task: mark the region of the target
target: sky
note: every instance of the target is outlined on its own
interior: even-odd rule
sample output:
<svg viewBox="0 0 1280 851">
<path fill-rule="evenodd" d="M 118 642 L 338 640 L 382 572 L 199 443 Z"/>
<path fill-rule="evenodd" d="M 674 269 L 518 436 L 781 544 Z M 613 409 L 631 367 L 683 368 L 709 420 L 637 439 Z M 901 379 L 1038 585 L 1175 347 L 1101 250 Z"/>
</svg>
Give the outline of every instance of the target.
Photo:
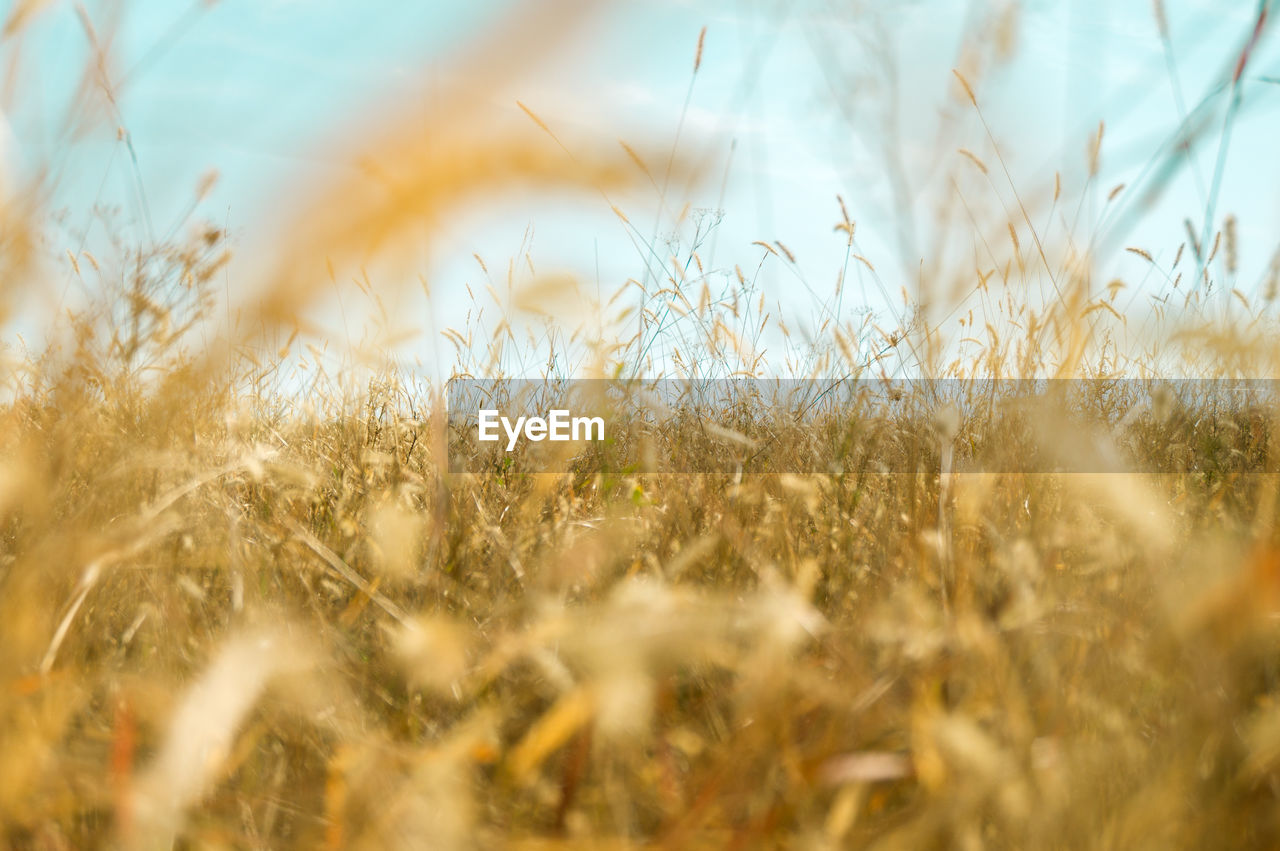
<svg viewBox="0 0 1280 851">
<path fill-rule="evenodd" d="M 487 100 L 493 114 L 518 115 L 518 99 L 574 148 L 616 149 L 619 138 L 644 151 L 670 152 L 705 166 L 698 186 L 672 188 L 667 206 L 723 209 L 713 242 L 699 253 L 713 270 L 755 269 L 765 254 L 753 241 L 784 242 L 797 262 L 766 258 L 758 278 L 772 310 L 804 333 L 815 334 L 841 268 L 848 268 L 841 322 L 870 311 L 886 323 L 904 310 L 898 293 L 929 288 L 925 270 L 982 266 L 974 227 L 936 215 L 961 180 L 972 220 L 1016 219 L 1019 197 L 1041 217 L 1057 173 L 1084 235 L 1096 231 L 1119 204 L 1105 202 L 1112 186 L 1133 184 L 1174 132 L 1184 111 L 1202 102 L 1230 69 L 1257 16 L 1256 0 L 1165 0 L 1171 50 L 1164 51 L 1151 3 L 1101 0 L 953 2 L 697 2 L 629 0 L 601 5 L 574 36 Z M 367 123 L 430 103 L 464 49 L 513 13 L 509 1 L 344 4 L 327 0 L 85 3 L 95 38 L 110 42 L 108 67 L 119 113 L 95 125 L 68 128 L 91 45 L 76 3 L 41 2 L 19 37 L 0 42 L 4 62 L 5 170 L 18 180 L 40 173 L 51 188 L 48 254 L 107 248 L 108 231 L 150 241 L 208 221 L 228 228 L 235 253 L 230 275 L 241 298 L 267 268 L 298 198 L 352 167 L 339 144 Z M 591 193 L 529 197 L 517 193 L 461 208 L 432 235 L 431 304 L 401 296 L 396 322 L 425 332 L 403 355 L 436 369 L 448 359 L 438 331 L 463 324 L 484 281 L 473 254 L 502 269 L 532 229 L 537 264 L 576 273 L 583 288 L 609 293 L 646 271 L 642 255 L 606 202 Z M 1249 294 L 1264 274 L 1280 239 L 1280 161 L 1273 153 L 1280 122 L 1280 44 L 1268 34 L 1252 54 L 1214 219 L 1231 212 L 1240 222 L 1238 288 Z M 1097 250 L 1098 279 L 1125 278 L 1136 292 L 1161 285 L 1133 245 L 1168 263 L 1184 237 L 1184 218 L 1201 225 L 1227 96 L 1208 99 L 1212 128 L 1155 206 L 1123 222 Z M 52 262 L 42 292 L 15 326 L 31 336 L 36 315 L 78 298 L 66 267 Z M 659 238 L 680 227 L 656 212 L 657 192 L 626 197 L 639 229 Z M 837 194 L 857 224 L 858 252 L 870 263 L 848 265 Z M 960 96 L 951 69 L 968 69 L 983 109 L 981 118 Z M 1105 121 L 1101 174 L 1089 181 L 1087 149 L 1100 121 Z M 329 334 L 351 336 L 351 319 L 328 306 L 319 323 Z M 941 301 L 953 313 L 974 306 L 961 288 Z M 219 182 L 193 209 L 195 187 L 214 169 Z M 960 147 L 975 153 L 989 172 L 964 171 Z M 114 226 L 96 225 L 92 209 L 118 207 Z M 701 66 L 691 73 L 701 28 L 707 30 Z M 122 143 L 116 124 L 126 129 L 133 153 Z"/>
</svg>

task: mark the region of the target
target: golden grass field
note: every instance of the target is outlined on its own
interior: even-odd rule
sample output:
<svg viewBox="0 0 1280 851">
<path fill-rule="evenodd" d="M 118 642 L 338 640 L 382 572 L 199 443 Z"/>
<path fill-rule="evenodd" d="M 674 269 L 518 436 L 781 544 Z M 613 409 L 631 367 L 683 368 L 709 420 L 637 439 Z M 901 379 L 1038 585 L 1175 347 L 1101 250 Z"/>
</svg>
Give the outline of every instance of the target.
<svg viewBox="0 0 1280 851">
<path fill-rule="evenodd" d="M 1088 474 L 945 472 L 937 459 L 988 425 L 922 412 L 897 424 L 904 439 L 879 444 L 881 464 L 793 474 L 449 473 L 441 389 L 393 360 L 338 354 L 358 385 L 324 369 L 313 314 L 336 281 L 376 306 L 431 225 L 468 200 L 490 201 L 512 185 L 583 189 L 633 229 L 608 193 L 667 177 L 696 180 L 700 166 L 635 148 L 580 152 L 530 110 L 521 132 L 494 132 L 465 87 L 444 100 L 445 121 L 429 139 L 392 116 L 370 129 L 353 151 L 377 159 L 382 178 L 325 185 L 281 230 L 279 258 L 226 323 L 220 275 L 234 246 L 217 227 L 112 260 L 45 243 L 38 192 L 14 195 L 5 208 L 3 306 L 12 311 L 49 266 L 91 282 L 95 298 L 56 321 L 46 351 L 7 348 L 0 422 L 0 847 L 51 849 L 1120 848 L 1280 847 L 1280 476 L 1270 472 L 1275 409 L 1150 409 L 1139 425 L 1141 468 L 1118 463 Z M 1117 343 L 1128 322 L 1084 246 L 1047 217 L 1064 189 L 1051 178 L 1048 192 L 1010 207 L 1011 217 L 968 224 L 995 248 L 982 268 L 937 268 L 936 291 L 912 291 L 902 327 L 875 330 L 833 317 L 805 363 L 764 365 L 760 328 L 773 327 L 742 268 L 793 261 L 769 236 L 727 267 L 728 293 L 712 292 L 694 246 L 664 258 L 667 277 L 626 284 L 640 306 L 604 336 L 593 322 L 549 340 L 583 353 L 581 375 L 646 374 L 660 350 L 674 373 L 697 363 L 706 375 L 879 376 L 894 362 L 934 377 L 1043 376 L 1098 381 L 1174 369 L 1198 377 L 1274 376 L 1280 356 L 1270 292 L 1229 292 L 1235 230 L 1218 221 L 1212 245 L 1185 245 L 1160 275 L 1173 298 L 1135 351 Z M 448 328 L 462 373 L 497 376 L 530 314 L 566 282 L 515 275 L 507 319 L 494 329 Z M 973 179 L 1002 181 L 995 137 L 963 140 L 956 167 Z M 654 451 L 669 459 L 712 450 L 697 421 L 662 432 Z M 770 425 L 775 463 L 813 470 L 810 436 Z M 468 85 L 491 87 L 526 59 L 507 33 Z M 981 287 L 981 309 L 957 327 L 945 308 L 952 283 Z M 536 44 L 570 3 L 510 29 Z M 982 110 L 981 79 L 958 75 L 958 108 Z M 1104 443 L 1121 415 L 1100 389 L 1094 423 Z M 1077 435 L 1044 420 L 1037 440 L 1075 449 Z M 867 270 L 848 212 L 832 221 Z M 840 466 L 857 448 L 829 443 L 819 461 Z M 879 355 L 867 361 L 855 342 L 869 334 Z"/>
</svg>

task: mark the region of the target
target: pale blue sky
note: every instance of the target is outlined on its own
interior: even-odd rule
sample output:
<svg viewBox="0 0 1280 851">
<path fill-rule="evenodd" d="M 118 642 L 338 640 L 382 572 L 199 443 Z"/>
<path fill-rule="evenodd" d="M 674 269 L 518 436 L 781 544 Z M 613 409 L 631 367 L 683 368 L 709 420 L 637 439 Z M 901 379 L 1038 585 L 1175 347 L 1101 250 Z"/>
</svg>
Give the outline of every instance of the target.
<svg viewBox="0 0 1280 851">
<path fill-rule="evenodd" d="M 705 54 L 681 134 L 681 152 L 710 164 L 710 178 L 689 200 L 696 206 L 717 206 L 722 175 L 728 172 L 715 266 L 752 268 L 761 254 L 751 241 L 781 239 L 798 255 L 799 276 L 771 261 L 762 277 L 769 297 L 799 327 L 815 315 L 811 289 L 826 298 L 844 258 L 835 194 L 843 194 L 858 225 L 859 249 L 876 264 L 880 279 L 856 278 L 843 305 L 887 309 L 879 290 L 916 289 L 920 255 L 936 244 L 934 209 L 946 194 L 958 146 L 989 160 L 993 186 L 968 190 L 975 209 L 998 210 L 1007 187 L 972 110 L 956 100 L 950 69 L 965 65 L 964 34 L 981 31 L 989 48 L 1006 2 L 731 3 L 632 0 L 609 5 L 567 46 L 488 105 L 497 112 L 514 111 L 517 97 L 575 143 L 613 146 L 617 138 L 658 151 L 669 148 L 680 120 L 698 30 L 708 26 Z M 417 102 L 448 69 L 452 52 L 509 11 L 508 2 L 363 3 L 228 0 L 212 5 L 141 0 L 123 5 L 112 54 L 122 116 L 131 134 L 153 230 L 162 235 L 178 223 L 202 174 L 217 168 L 222 179 L 197 215 L 229 225 L 238 250 L 234 278 L 249 282 L 267 259 L 291 197 L 346 167 L 324 144 L 381 106 Z M 1036 199 L 1059 169 L 1073 201 L 1081 186 L 1089 133 L 1105 117 L 1104 171 L 1083 207 L 1085 234 L 1111 186 L 1135 179 L 1179 121 L 1150 2 L 1027 1 L 1014 21 L 1013 58 L 980 76 L 977 92 L 1021 194 Z M 9 64 L 20 48 L 20 75 L 9 78 L 10 170 L 48 169 L 68 218 L 49 235 L 54 255 L 73 247 L 93 202 L 121 205 L 123 220 L 138 239 L 147 230 L 131 164 L 109 126 L 77 138 L 62 123 L 88 53 L 86 36 L 72 4 L 54 1 L 0 57 Z M 483 284 L 472 251 L 503 267 L 529 224 L 536 226 L 535 258 L 546 267 L 573 269 L 594 283 L 597 259 L 605 292 L 644 271 L 632 244 L 600 198 L 583 194 L 574 201 L 519 202 L 466 210 L 446 225 L 430 275 L 438 294 L 432 313 L 436 326 L 459 325 L 469 304 L 462 283 Z M 1280 126 L 1280 87 L 1251 78 L 1280 75 L 1278 40 L 1269 36 L 1255 53 L 1218 207 L 1241 221 L 1241 287 L 1248 293 L 1277 249 L 1280 169 L 1273 151 Z M 1256 17 L 1256 0 L 1165 0 L 1183 99 L 1192 108 L 1229 66 Z M 1133 244 L 1170 258 L 1182 237 L 1182 218 L 1204 214 L 1194 175 L 1183 170 L 1167 194 L 1099 258 L 1104 275 L 1148 276 L 1143 261 L 1122 251 Z M 900 157 L 910 218 L 898 217 L 887 152 Z M 1215 128 L 1195 155 L 1202 184 L 1210 177 L 1219 134 Z M 428 328 L 425 306 L 406 301 L 404 323 Z M 111 29 L 106 4 L 88 4 L 99 32 Z M 951 236 L 960 264 L 968 243 Z M 886 151 L 888 124 L 899 130 Z"/>
</svg>

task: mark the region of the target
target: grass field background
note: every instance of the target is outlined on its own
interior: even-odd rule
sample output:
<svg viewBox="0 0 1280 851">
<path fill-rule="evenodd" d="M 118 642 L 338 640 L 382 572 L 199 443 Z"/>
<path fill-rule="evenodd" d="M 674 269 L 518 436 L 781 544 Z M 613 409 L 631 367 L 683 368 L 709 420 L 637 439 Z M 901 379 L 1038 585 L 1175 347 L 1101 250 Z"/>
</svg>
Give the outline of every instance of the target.
<svg viewBox="0 0 1280 851">
<path fill-rule="evenodd" d="M 1001 131 L 1022 103 L 999 80 L 1018 47 L 1022 4 L 970 4 L 957 68 L 927 82 L 946 97 L 929 178 L 904 170 L 902 205 L 866 225 L 856 197 L 835 187 L 811 222 L 838 246 L 828 269 L 769 231 L 738 240 L 727 210 L 689 200 L 727 195 L 729 152 L 661 133 L 599 145 L 525 101 L 524 74 L 544 52 L 573 51 L 590 4 L 557 2 L 505 8 L 436 80 L 430 113 L 388 108 L 356 125 L 335 114 L 331 155 L 351 165 L 306 182 L 262 235 L 201 208 L 212 178 L 172 221 L 145 222 L 144 205 L 89 213 L 94 229 L 76 232 L 56 157 L 7 177 L 0 235 L 0 321 L 5 322 L 0 447 L 0 845 L 16 848 L 1073 848 L 1272 847 L 1280 842 L 1280 574 L 1274 404 L 1209 392 L 1191 401 L 1122 379 L 1277 377 L 1275 217 L 1263 219 L 1275 164 L 1256 155 L 1275 118 L 1270 2 L 1234 4 L 1223 24 L 1202 100 L 1182 90 L 1179 41 L 1204 8 L 1156 2 L 1148 20 L 1172 127 L 1106 183 L 1107 125 L 1086 114 L 1072 168 L 1029 173 Z M 830 439 L 816 440 L 812 424 L 743 409 L 683 417 L 656 432 L 648 452 L 681 462 L 714 459 L 719 472 L 654 474 L 578 462 L 569 473 L 544 473 L 521 455 L 495 472 L 450 473 L 444 377 L 497 379 L 900 380 L 910 403 L 879 422 L 869 451 L 859 409 L 829 411 Z M 10 8 L 2 42 L 14 82 L 27 61 L 50 62 L 31 28 L 63 15 L 91 45 L 81 95 L 66 106 L 67 152 L 82 132 L 108 136 L 137 204 L 148 196 L 125 110 L 110 8 L 21 1 Z M 542 246 L 476 251 L 440 236 L 516 199 L 516 219 L 545 202 L 548 217 L 608 224 L 634 251 L 630 272 L 544 268 Z M 994 411 L 934 405 L 927 379 L 1066 378 L 1080 391 L 1066 420 L 1051 397 L 1028 402 L 1017 430 Z M 1030 447 L 1089 472 L 956 472 L 978 434 L 989 448 Z M 689 95 L 668 110 L 682 129 L 718 34 L 690 13 L 688 30 L 670 35 Z M 856 28 L 886 10 L 872 3 L 805 19 Z M 766 441 L 773 471 L 758 475 L 744 458 Z M 900 226 L 924 210 L 932 217 L 908 239 Z"/>
</svg>

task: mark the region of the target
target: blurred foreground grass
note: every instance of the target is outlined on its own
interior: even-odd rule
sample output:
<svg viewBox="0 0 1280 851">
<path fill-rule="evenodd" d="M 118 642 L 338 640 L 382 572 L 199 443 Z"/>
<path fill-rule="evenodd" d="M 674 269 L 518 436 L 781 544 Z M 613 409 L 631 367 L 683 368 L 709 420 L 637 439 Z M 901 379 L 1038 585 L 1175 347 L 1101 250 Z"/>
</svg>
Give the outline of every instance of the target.
<svg viewBox="0 0 1280 851">
<path fill-rule="evenodd" d="M 921 452 L 921 474 L 850 470 L 837 475 L 463 476 L 444 473 L 442 416 L 413 378 L 387 371 L 358 398 L 327 401 L 311 412 L 265 392 L 273 366 L 207 373 L 181 362 L 147 385 L 73 355 L 0 411 L 0 824 L 8 847 L 242 847 L 1045 847 L 1264 847 L 1280 841 L 1280 704 L 1276 700 L 1280 602 L 1276 475 L 1215 471 L 1182 453 L 1178 474 L 938 476 L 921 442 L 901 441 L 894 452 Z M 693 424 L 666 433 L 662 452 L 706 451 L 703 431 Z M 912 457 L 883 459 L 908 470 Z"/>
</svg>

